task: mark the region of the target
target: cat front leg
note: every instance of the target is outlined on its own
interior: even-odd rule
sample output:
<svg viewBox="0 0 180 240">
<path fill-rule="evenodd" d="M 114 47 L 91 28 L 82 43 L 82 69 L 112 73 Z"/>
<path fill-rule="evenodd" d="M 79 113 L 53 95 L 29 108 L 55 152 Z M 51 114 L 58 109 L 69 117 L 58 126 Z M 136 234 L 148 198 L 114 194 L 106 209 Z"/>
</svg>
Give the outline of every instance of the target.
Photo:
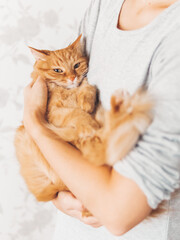
<svg viewBox="0 0 180 240">
<path fill-rule="evenodd" d="M 77 98 L 77 102 L 80 108 L 85 111 L 89 113 L 92 113 L 94 111 L 95 107 L 97 93 L 97 89 L 93 86 L 89 85 L 87 81 L 85 81 L 80 88 L 78 94 Z"/>
</svg>

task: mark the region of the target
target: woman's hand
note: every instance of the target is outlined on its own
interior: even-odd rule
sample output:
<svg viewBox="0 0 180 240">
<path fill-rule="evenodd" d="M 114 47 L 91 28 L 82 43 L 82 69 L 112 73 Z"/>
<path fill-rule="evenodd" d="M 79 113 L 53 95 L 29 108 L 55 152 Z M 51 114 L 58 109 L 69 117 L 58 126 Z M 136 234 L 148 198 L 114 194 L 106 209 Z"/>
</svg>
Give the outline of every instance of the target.
<svg viewBox="0 0 180 240">
<path fill-rule="evenodd" d="M 64 213 L 70 216 L 78 219 L 82 222 L 93 227 L 97 228 L 101 226 L 101 225 L 97 219 L 93 216 L 86 217 L 82 217 L 82 213 L 85 209 L 81 202 L 77 199 L 75 197 L 71 192 L 61 191 L 60 193 L 59 191 L 58 197 L 52 201 L 56 208 L 60 210 Z"/>
<path fill-rule="evenodd" d="M 26 87 L 24 91 L 24 113 L 23 122 L 26 129 L 29 133 L 32 131 L 37 124 L 43 122 L 41 121 L 45 120 L 45 116 L 47 104 L 47 100 L 48 94 L 47 87 L 45 82 L 42 78 L 38 77 L 38 78 L 34 84 L 32 83 L 27 86 Z"/>
</svg>

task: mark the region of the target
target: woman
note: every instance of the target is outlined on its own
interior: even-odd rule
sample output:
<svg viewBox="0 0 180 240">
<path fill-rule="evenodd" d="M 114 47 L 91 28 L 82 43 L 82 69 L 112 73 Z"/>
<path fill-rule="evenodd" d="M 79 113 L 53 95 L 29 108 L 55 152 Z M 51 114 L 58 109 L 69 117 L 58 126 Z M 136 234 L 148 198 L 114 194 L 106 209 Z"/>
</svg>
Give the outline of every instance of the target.
<svg viewBox="0 0 180 240">
<path fill-rule="evenodd" d="M 179 188 L 180 156 L 180 115 L 179 111 L 180 101 L 180 15 L 180 1 L 160 0 L 93 0 L 79 29 L 83 34 L 85 42 L 85 49 L 90 59 L 88 78 L 90 83 L 97 85 L 100 90 L 101 100 L 105 107 L 109 109 L 109 99 L 115 89 L 122 88 L 132 93 L 142 84 L 146 84 L 150 92 L 157 97 L 154 121 L 136 147 L 125 159 L 116 163 L 112 169 L 105 167 L 96 167 L 85 161 L 80 153 L 66 143 L 58 141 L 49 135 L 41 120 L 45 113 L 47 100 L 47 89 L 45 84 L 40 78 L 33 86 L 29 85 L 25 90 L 24 124 L 27 130 L 36 142 L 49 163 L 56 171 L 72 193 L 61 192 L 54 202 L 55 206 L 67 215 L 60 213 L 55 239 L 92 240 L 99 239 L 108 240 L 112 239 L 141 240 L 157 240 L 178 239 L 180 235 L 178 224 L 180 217 L 178 206 L 180 202 L 180 195 L 179 190 L 170 198 L 172 192 Z M 150 220 L 143 221 L 163 200 L 167 200 L 166 205 L 167 209 L 166 213 L 157 218 Z M 81 213 L 85 206 L 95 217 L 82 218 Z M 98 227 L 97 229 L 91 228 L 87 225 Z"/>
</svg>

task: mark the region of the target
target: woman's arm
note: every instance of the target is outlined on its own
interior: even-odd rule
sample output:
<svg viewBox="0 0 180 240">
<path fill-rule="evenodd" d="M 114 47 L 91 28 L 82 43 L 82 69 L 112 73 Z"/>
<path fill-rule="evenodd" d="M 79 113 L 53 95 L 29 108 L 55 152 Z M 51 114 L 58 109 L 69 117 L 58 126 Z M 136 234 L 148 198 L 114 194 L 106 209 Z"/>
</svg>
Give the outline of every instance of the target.
<svg viewBox="0 0 180 240">
<path fill-rule="evenodd" d="M 80 152 L 67 143 L 66 143 L 55 138 L 53 134 L 43 125 L 47 99 L 47 89 L 45 83 L 40 79 L 39 79 L 33 86 L 29 85 L 25 90 L 24 124 L 27 130 L 31 135 L 45 157 L 50 164 L 70 190 L 97 219 L 111 232 L 116 235 L 121 235 L 123 234 L 140 222 L 151 212 L 151 208 L 148 206 L 146 197 L 135 182 L 119 174 L 113 169 L 107 166 L 103 166 L 99 167 L 95 166 L 84 159 Z"/>
</svg>

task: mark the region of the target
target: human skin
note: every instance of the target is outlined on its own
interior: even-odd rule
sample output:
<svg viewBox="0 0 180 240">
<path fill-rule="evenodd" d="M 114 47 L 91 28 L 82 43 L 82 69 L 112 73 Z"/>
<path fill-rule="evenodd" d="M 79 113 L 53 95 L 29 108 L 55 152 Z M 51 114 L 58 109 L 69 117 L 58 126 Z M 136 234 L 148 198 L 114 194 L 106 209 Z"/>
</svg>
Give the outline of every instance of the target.
<svg viewBox="0 0 180 240">
<path fill-rule="evenodd" d="M 96 227 L 103 225 L 111 232 L 115 235 L 122 235 L 144 219 L 151 212 L 151 208 L 147 205 L 147 200 L 144 194 L 133 181 L 124 177 L 117 173 L 114 169 L 106 167 L 96 167 L 85 161 L 79 152 L 69 145 L 63 142 L 58 141 L 49 135 L 49 130 L 45 128 L 43 124 L 45 111 L 47 102 L 47 88 L 42 79 L 38 79 L 34 86 L 30 85 L 25 89 L 24 116 L 24 124 L 26 129 L 31 135 L 48 161 L 71 191 L 73 194 L 69 192 L 61 192 L 53 202 L 56 207 L 68 215 L 75 217 L 86 224 Z M 164 1 L 126 0 L 123 5 L 118 22 L 118 27 L 122 30 L 132 30 L 143 27 L 153 20 L 158 14 L 175 1 Z M 94 216 L 83 218 L 81 213 L 85 206 Z M 82 175 L 82 171 L 87 174 Z"/>
<path fill-rule="evenodd" d="M 117 25 L 121 30 L 125 30 L 125 31 L 138 29 L 143 27 L 147 25 L 157 17 L 161 12 L 172 4 L 178 0 L 125 0 L 122 7 L 119 17 Z"/>
</svg>

